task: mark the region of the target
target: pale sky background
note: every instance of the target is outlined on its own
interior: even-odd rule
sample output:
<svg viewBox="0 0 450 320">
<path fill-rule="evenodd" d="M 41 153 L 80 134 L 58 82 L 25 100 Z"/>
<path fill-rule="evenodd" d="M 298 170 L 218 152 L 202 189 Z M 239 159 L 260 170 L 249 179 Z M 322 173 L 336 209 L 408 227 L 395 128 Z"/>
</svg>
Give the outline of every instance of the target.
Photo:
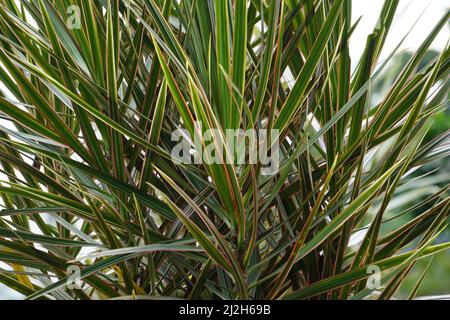
<svg viewBox="0 0 450 320">
<path fill-rule="evenodd" d="M 400 2 L 394 22 L 386 41 L 384 50 L 379 60 L 381 60 L 387 57 L 411 28 L 422 13 L 423 14 L 408 37 L 400 48 L 400 50 L 408 49 L 412 50 L 416 49 L 429 33 L 437 22 L 450 7 L 450 0 L 400 0 Z M 364 49 L 367 35 L 372 32 L 377 22 L 384 0 L 353 0 L 353 23 L 361 16 L 363 17 L 353 35 L 350 44 L 353 63 L 355 65 Z M 450 37 L 449 25 L 439 35 L 431 47 L 442 51 Z M 0 299 L 20 299 L 21 296 L 0 284 Z M 5 266 L 0 263 L 0 268 Z"/>
<path fill-rule="evenodd" d="M 400 0 L 394 21 L 385 43 L 384 50 L 379 60 L 381 60 L 387 57 L 417 21 L 415 26 L 410 33 L 399 50 L 403 50 L 407 49 L 414 50 L 419 46 L 436 24 L 450 7 L 450 0 Z M 384 2 L 384 0 L 353 0 L 352 4 L 352 19 L 355 23 L 360 16 L 363 16 L 350 41 L 352 61 L 357 61 L 364 49 L 367 35 L 371 33 L 376 24 Z M 441 32 L 432 44 L 432 48 L 442 50 L 445 46 L 450 37 L 449 24 Z"/>
</svg>

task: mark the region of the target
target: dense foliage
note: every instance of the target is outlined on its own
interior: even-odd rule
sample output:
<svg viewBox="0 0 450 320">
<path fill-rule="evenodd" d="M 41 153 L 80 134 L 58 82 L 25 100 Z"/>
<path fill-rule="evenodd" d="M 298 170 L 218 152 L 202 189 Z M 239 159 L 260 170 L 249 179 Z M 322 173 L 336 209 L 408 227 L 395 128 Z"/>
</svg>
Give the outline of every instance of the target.
<svg viewBox="0 0 450 320">
<path fill-rule="evenodd" d="M 386 233 L 381 232 L 385 222 L 397 219 L 386 215 L 398 188 L 425 177 L 411 175 L 416 169 L 450 155 L 449 130 L 424 140 L 434 115 L 448 102 L 449 48 L 423 63 L 427 51 L 441 29 L 447 27 L 449 12 L 440 18 L 419 49 L 403 62 L 401 70 L 384 85 L 383 95 L 373 104 L 372 92 L 379 76 L 388 71 L 394 52 L 382 62 L 379 57 L 391 28 L 399 0 L 386 0 L 375 29 L 368 37 L 366 47 L 358 63 L 350 60 L 349 41 L 356 26 L 351 24 L 351 0 L 250 0 L 0 0 L 0 168 L 1 172 L 0 253 L 0 282 L 32 299 L 186 298 L 193 299 L 391 299 L 417 261 L 449 248 L 450 244 L 434 242 L 446 225 L 450 211 L 448 183 L 421 202 L 419 215 Z M 172 131 L 183 127 L 192 139 L 202 135 L 195 123 L 202 121 L 202 130 L 219 129 L 214 141 L 222 141 L 228 129 L 264 129 L 280 132 L 280 168 L 276 175 L 263 175 L 261 164 L 205 163 L 181 164 L 172 161 Z M 381 283 L 376 287 L 365 284 L 374 275 L 372 271 L 381 271 Z M 80 287 L 68 288 L 78 267 L 83 282 Z M 419 277 L 409 297 L 415 298 L 423 277 Z"/>
</svg>

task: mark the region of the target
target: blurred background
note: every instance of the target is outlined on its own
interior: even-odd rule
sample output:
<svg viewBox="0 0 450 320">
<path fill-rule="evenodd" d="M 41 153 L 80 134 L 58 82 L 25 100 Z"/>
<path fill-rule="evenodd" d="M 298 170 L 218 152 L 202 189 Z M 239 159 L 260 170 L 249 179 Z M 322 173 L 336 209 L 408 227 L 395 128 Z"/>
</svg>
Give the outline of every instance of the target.
<svg viewBox="0 0 450 320">
<path fill-rule="evenodd" d="M 400 0 L 395 21 L 387 39 L 380 60 L 386 59 L 408 33 L 386 72 L 373 87 L 372 105 L 378 103 L 380 98 L 384 96 L 387 90 L 413 53 L 417 49 L 438 20 L 450 7 L 450 0 Z M 384 225 L 382 232 L 386 234 L 397 226 L 414 218 L 429 208 L 424 202 L 430 195 L 450 184 L 450 155 L 440 161 L 436 161 L 414 172 L 410 178 L 412 180 L 416 177 L 423 177 L 400 187 L 390 207 L 386 219 L 402 215 L 391 222 Z M 363 0 L 352 0 L 353 22 L 361 19 L 350 42 L 353 69 L 364 49 L 367 36 L 375 26 L 384 1 L 380 0 L 367 1 Z M 428 297 L 440 295 L 447 295 L 450 300 L 450 249 L 434 257 L 418 293 L 418 297 Z M 450 129 L 450 106 L 447 92 L 447 97 L 440 113 L 435 116 L 424 143 Z M 405 282 L 400 288 L 396 295 L 398 299 L 407 298 L 413 287 L 428 265 L 430 259 L 421 259 L 415 266 L 413 270 L 409 273 Z M 423 62 L 425 63 L 435 58 L 447 45 L 450 38 L 450 21 L 448 27 L 443 29 L 432 45 Z M 450 241 L 450 227 L 437 239 L 437 243 Z M 412 210 L 407 210 L 417 204 L 423 204 Z"/>
<path fill-rule="evenodd" d="M 378 80 L 373 89 L 372 105 L 376 104 L 386 91 L 411 55 L 424 39 L 439 19 L 450 8 L 450 0 L 401 0 L 394 23 L 386 42 L 384 50 L 380 58 L 380 62 L 389 56 L 392 51 L 408 33 L 407 37 L 403 42 L 384 75 Z M 409 183 L 401 187 L 389 209 L 386 219 L 402 215 L 383 226 L 383 233 L 387 233 L 398 225 L 410 220 L 427 209 L 426 204 L 417 206 L 414 210 L 407 210 L 416 204 L 421 204 L 429 196 L 450 183 L 450 156 L 442 160 L 428 165 L 413 173 L 412 177 L 425 176 L 420 179 Z M 353 22 L 360 20 L 350 42 L 353 68 L 355 68 L 359 58 L 364 49 L 367 35 L 372 32 L 384 2 L 384 0 L 352 0 L 353 6 Z M 450 294 L 450 251 L 445 251 L 435 256 L 418 293 L 418 297 Z M 434 118 L 426 139 L 430 140 L 443 132 L 450 130 L 450 105 L 447 97 L 441 111 Z M 397 293 L 397 298 L 406 298 L 416 282 L 428 265 L 429 260 L 420 260 L 408 275 L 405 282 Z M 450 37 L 450 25 L 441 32 L 432 45 L 426 59 L 432 59 L 445 48 Z M 0 284 L 0 299 L 20 299 L 23 297 Z M 450 241 L 450 227 L 436 241 Z"/>
</svg>

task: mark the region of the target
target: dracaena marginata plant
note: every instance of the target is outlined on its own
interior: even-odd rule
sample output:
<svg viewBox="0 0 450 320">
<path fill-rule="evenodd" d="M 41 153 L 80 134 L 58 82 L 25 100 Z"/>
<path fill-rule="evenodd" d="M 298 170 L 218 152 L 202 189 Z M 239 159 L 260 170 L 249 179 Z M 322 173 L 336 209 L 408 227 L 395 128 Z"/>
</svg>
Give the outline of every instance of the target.
<svg viewBox="0 0 450 320">
<path fill-rule="evenodd" d="M 450 244 L 434 241 L 446 225 L 450 204 L 448 188 L 443 188 L 425 200 L 427 204 L 418 216 L 384 233 L 391 204 L 399 188 L 411 181 L 411 171 L 449 154 L 449 131 L 424 142 L 432 117 L 443 108 L 448 95 L 449 52 L 448 47 L 426 65 L 418 68 L 440 30 L 447 27 L 449 13 L 437 20 L 434 27 L 379 99 L 373 100 L 373 85 L 388 68 L 396 50 L 380 60 L 382 51 L 392 27 L 399 1 L 386 0 L 360 59 L 350 60 L 349 41 L 358 25 L 351 22 L 351 0 L 268 1 L 230 0 L 0 0 L 0 205 L 0 282 L 30 299 L 155 299 L 167 297 L 190 299 L 390 299 L 418 260 L 450 248 Z M 265 130 L 278 133 L 279 167 L 271 174 L 264 174 L 262 163 L 238 162 L 226 143 L 223 151 L 227 162 L 194 161 L 190 163 L 175 161 L 172 152 L 177 143 L 171 133 L 180 129 L 204 146 L 224 141 L 227 130 Z M 202 133 L 215 129 L 209 143 Z M 409 296 L 415 298 L 423 276 Z M 246 151 L 246 159 L 261 148 Z M 355 234 L 363 235 L 355 242 Z"/>
</svg>

